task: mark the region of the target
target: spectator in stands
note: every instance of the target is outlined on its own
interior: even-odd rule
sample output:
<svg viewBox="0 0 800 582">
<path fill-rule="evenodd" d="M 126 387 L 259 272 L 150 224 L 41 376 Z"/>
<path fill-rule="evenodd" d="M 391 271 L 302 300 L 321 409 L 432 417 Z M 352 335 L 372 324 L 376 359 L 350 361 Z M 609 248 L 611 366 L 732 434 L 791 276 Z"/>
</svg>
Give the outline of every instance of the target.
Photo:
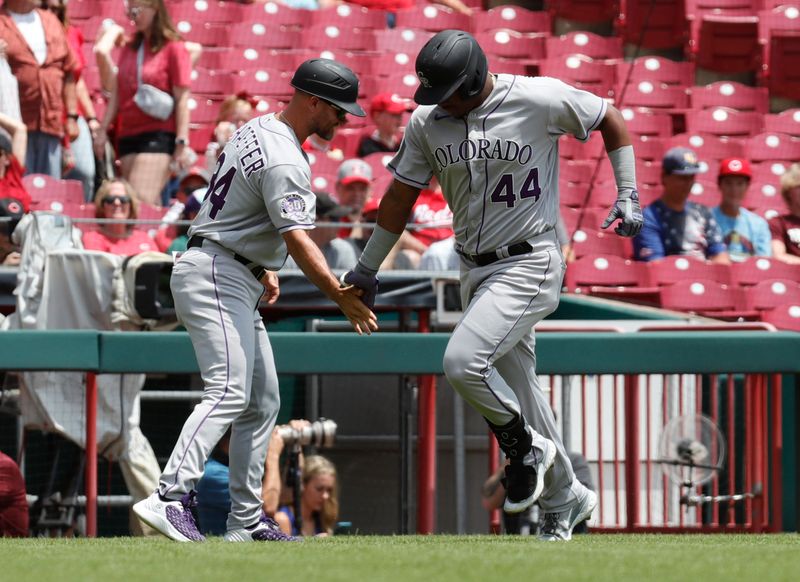
<svg viewBox="0 0 800 582">
<path fill-rule="evenodd" d="M 7 537 L 27 537 L 29 533 L 29 512 L 24 479 L 16 462 L 0 451 L 0 538 Z"/>
<path fill-rule="evenodd" d="M 338 169 L 335 189 L 336 197 L 342 205 L 350 207 L 354 212 L 346 218 L 344 222 L 358 222 L 361 218 L 362 209 L 372 193 L 372 169 L 368 163 L 356 158 L 343 161 Z M 350 235 L 350 228 L 341 228 L 339 237 L 345 237 Z"/>
<path fill-rule="evenodd" d="M 411 215 L 408 220 L 409 226 L 402 234 L 397 246 L 397 254 L 393 265 L 395 269 L 417 269 L 420 265 L 421 258 L 426 251 L 433 243 L 448 239 L 453 236 L 452 221 L 452 213 L 443 196 L 437 181 L 433 177 L 429 188 L 422 190 L 413 207 Z"/>
<path fill-rule="evenodd" d="M 373 98 L 370 105 L 370 115 L 376 129 L 370 134 L 363 136 L 358 146 L 357 156 L 362 158 L 377 152 L 396 152 L 399 148 L 402 139 L 401 128 L 403 113 L 410 110 L 407 100 L 401 98 L 395 94 L 387 93 L 380 93 Z"/>
<path fill-rule="evenodd" d="M 302 490 L 301 497 L 302 527 L 299 529 L 293 508 L 288 505 L 281 506 L 275 514 L 275 519 L 284 533 L 297 536 L 327 536 L 332 535 L 338 519 L 338 489 L 336 468 L 331 461 L 321 455 L 310 455 L 305 457 L 302 469 Z"/>
<path fill-rule="evenodd" d="M 191 222 L 198 214 L 207 190 L 204 186 L 192 191 L 184 206 L 181 216 L 181 220 Z M 169 245 L 166 252 L 171 254 L 174 253 L 186 251 L 188 246 L 188 234 L 189 224 L 184 224 L 176 227 L 176 235 Z"/>
<path fill-rule="evenodd" d="M 102 251 L 125 256 L 130 256 L 149 251 L 158 251 L 157 245 L 146 231 L 138 229 L 132 224 L 110 221 L 120 221 L 135 220 L 138 216 L 139 201 L 131 184 L 122 178 L 104 182 L 98 190 L 95 198 L 96 218 L 109 220 L 99 225 L 98 230 L 85 232 L 82 238 L 85 250 Z"/>
<path fill-rule="evenodd" d="M 171 160 L 182 168 L 191 166 L 193 154 L 188 143 L 189 119 L 188 104 L 191 66 L 189 53 L 175 28 L 162 0 L 133 0 L 129 5 L 129 17 L 133 20 L 136 30 L 133 40 L 121 50 L 117 79 L 101 126 L 94 136 L 96 152 L 99 158 L 103 155 L 109 127 L 115 120 L 122 176 L 131 183 L 144 202 L 161 207 L 161 193 L 169 178 Z M 172 111 L 166 119 L 161 119 L 144 111 L 137 102 L 143 105 L 142 91 L 147 85 L 160 91 L 160 101 L 172 99 Z M 140 68 L 142 87 L 138 82 Z M 149 108 L 150 113 L 160 114 Z"/>
<path fill-rule="evenodd" d="M 215 167 L 218 154 L 236 130 L 243 125 L 253 117 L 257 101 L 245 91 L 227 97 L 222 103 L 217 118 L 211 141 L 207 145 L 205 154 L 207 170 L 212 173 Z"/>
<path fill-rule="evenodd" d="M 206 462 L 203 475 L 196 485 L 198 519 L 198 527 L 203 535 L 224 535 L 227 530 L 226 523 L 231 506 L 229 488 L 229 457 L 230 427 L 225 433 L 214 448 Z"/>
<path fill-rule="evenodd" d="M 784 262 L 792 264 L 800 264 L 800 164 L 795 163 L 781 176 L 781 192 L 788 209 L 788 213 L 772 218 L 769 223 L 772 240 L 772 250 L 775 258 Z"/>
<path fill-rule="evenodd" d="M 167 250 L 179 233 L 174 225 L 176 221 L 183 219 L 185 205 L 190 199 L 196 190 L 203 189 L 203 196 L 212 176 L 205 168 L 198 166 L 193 166 L 181 174 L 177 179 L 175 195 L 168 210 L 164 215 L 160 226 L 154 237 L 159 249 L 163 251 Z"/>
<path fill-rule="evenodd" d="M 709 207 L 688 201 L 696 175 L 702 172 L 696 153 L 688 148 L 676 147 L 667 151 L 662 161 L 662 177 L 663 193 L 659 199 L 644 209 L 644 227 L 634 240 L 635 259 L 646 261 L 658 260 L 668 255 L 684 255 L 709 260 L 714 263 L 729 264 L 729 258 L 718 226 Z"/>
<path fill-rule="evenodd" d="M 67 10 L 67 0 L 42 0 L 42 9 L 49 10 L 55 14 L 64 27 L 69 45 L 78 62 L 78 67 L 75 72 L 76 85 L 78 136 L 72 144 L 68 141 L 63 144 L 63 152 L 62 169 L 64 178 L 79 180 L 83 184 L 85 201 L 89 202 L 93 199 L 95 187 L 95 159 L 93 151 L 91 134 L 99 128 L 99 123 L 96 117 L 95 109 L 85 82 L 82 77 L 82 73 L 86 66 L 86 60 L 82 49 L 84 42 L 84 36 L 80 29 L 70 23 Z"/>
<path fill-rule="evenodd" d="M 6 43 L 6 57 L 13 73 L 18 81 L 22 119 L 28 130 L 26 165 L 28 172 L 45 174 L 58 178 L 62 176 L 62 138 L 66 135 L 71 142 L 79 136 L 76 88 L 76 71 L 79 63 L 70 47 L 63 27 L 54 14 L 37 8 L 38 0 L 6 0 L 0 11 L 0 36 Z"/>
<path fill-rule="evenodd" d="M 392 13 L 399 11 L 413 8 L 417 4 L 416 0 L 348 0 L 353 4 L 362 6 L 371 9 L 383 10 Z M 455 12 L 464 14 L 468 16 L 472 14 L 472 10 L 460 0 L 435 0 L 435 3 L 447 7 Z M 394 21 L 391 19 L 391 26 L 394 26 Z"/>
<path fill-rule="evenodd" d="M 24 123 L 15 120 L 7 115 L 0 113 L 0 198 L 14 198 L 22 204 L 24 212 L 29 212 L 31 203 L 31 198 L 24 186 L 22 179 L 25 169 L 27 146 L 27 129 Z"/>
<path fill-rule="evenodd" d="M 752 171 L 748 160 L 739 158 L 730 158 L 722 161 L 718 175 L 718 185 L 721 195 L 721 204 L 711 210 L 719 227 L 731 261 L 740 262 L 752 256 L 772 256 L 770 231 L 765 219 L 742 207 L 742 203 L 747 193 L 752 177 Z"/>
<path fill-rule="evenodd" d="M 19 247 L 13 241 L 11 236 L 19 221 L 24 214 L 22 206 L 20 202 L 13 198 L 0 198 L 0 218 L 4 219 L 0 224 L 0 264 L 4 266 L 17 266 L 20 264 L 21 256 Z"/>
</svg>

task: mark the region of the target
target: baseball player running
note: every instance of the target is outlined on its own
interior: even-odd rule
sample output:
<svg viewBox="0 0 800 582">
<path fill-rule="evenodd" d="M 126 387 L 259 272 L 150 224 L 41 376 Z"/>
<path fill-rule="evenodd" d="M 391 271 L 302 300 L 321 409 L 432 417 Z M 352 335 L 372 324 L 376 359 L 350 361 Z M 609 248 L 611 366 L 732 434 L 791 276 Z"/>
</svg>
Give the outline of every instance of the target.
<svg viewBox="0 0 800 582">
<path fill-rule="evenodd" d="M 358 80 L 351 70 L 333 60 L 313 59 L 301 64 L 290 81 L 296 92 L 284 111 L 255 118 L 237 130 L 221 153 L 201 209 L 189 231 L 189 249 L 177 260 L 172 273 L 171 287 L 178 316 L 190 335 L 204 382 L 204 396 L 187 420 L 153 495 L 133 506 L 140 519 L 175 541 L 203 541 L 193 516 L 194 486 L 202 474 L 209 453 L 230 425 L 230 487 L 231 509 L 224 538 L 228 541 L 279 541 L 295 539 L 282 533 L 275 522 L 262 513 L 261 489 L 267 446 L 279 409 L 278 380 L 269 339 L 257 308 L 263 294 L 271 304 L 279 294 L 277 274 L 289 253 L 311 281 L 336 303 L 359 334 L 378 329 L 376 317 L 360 298 L 361 289 L 340 286 L 317 247 L 306 233 L 315 226 L 315 198 L 310 189 L 310 166 L 300 146 L 311 133 L 329 140 L 348 113 L 358 116 L 366 115 L 357 102 Z"/>
<path fill-rule="evenodd" d="M 451 385 L 486 419 L 507 459 L 505 512 L 523 512 L 537 500 L 545 513 L 540 540 L 570 540 L 574 526 L 591 516 L 598 497 L 576 480 L 549 406 L 536 377 L 533 326 L 557 308 L 565 265 L 554 231 L 558 215 L 558 138 L 567 132 L 584 141 L 596 129 L 600 130 L 613 167 L 618 189 L 617 200 L 602 227 L 606 228 L 620 218 L 616 233 L 632 237 L 642 228 L 642 217 L 636 188 L 633 146 L 621 114 L 601 98 L 552 78 L 533 78 L 503 74 L 489 74 L 485 54 L 472 35 L 455 29 L 437 33 L 421 50 L 415 63 L 420 85 L 414 97 L 419 106 L 410 118 L 399 152 L 387 166 L 395 177 L 380 205 L 377 226 L 355 268 L 343 276 L 343 282 L 362 287 L 368 306 L 377 292 L 377 269 L 402 232 L 415 200 L 435 175 L 453 212 L 456 250 L 460 256 L 463 315 L 450 338 L 444 357 L 444 371 Z"/>
</svg>

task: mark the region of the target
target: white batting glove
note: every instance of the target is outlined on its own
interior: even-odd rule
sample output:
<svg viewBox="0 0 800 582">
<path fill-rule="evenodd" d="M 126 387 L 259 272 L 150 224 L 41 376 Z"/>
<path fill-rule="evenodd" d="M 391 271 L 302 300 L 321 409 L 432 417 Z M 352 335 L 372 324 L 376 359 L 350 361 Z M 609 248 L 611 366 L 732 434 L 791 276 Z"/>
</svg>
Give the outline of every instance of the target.
<svg viewBox="0 0 800 582">
<path fill-rule="evenodd" d="M 623 189 L 618 192 L 618 197 L 608 216 L 602 225 L 603 230 L 607 228 L 614 223 L 618 218 L 622 221 L 616 226 L 615 231 L 618 235 L 628 237 L 634 237 L 639 233 L 643 226 L 644 221 L 639 201 L 638 191 L 635 189 Z"/>
</svg>

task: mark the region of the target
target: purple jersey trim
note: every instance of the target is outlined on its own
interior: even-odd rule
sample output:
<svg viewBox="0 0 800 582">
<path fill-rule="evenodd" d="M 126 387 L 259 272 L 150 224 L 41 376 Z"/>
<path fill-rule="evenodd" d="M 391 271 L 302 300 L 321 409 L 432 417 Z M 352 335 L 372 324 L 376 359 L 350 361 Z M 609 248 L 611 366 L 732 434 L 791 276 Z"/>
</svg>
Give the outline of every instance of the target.
<svg viewBox="0 0 800 582">
<path fill-rule="evenodd" d="M 591 134 L 602 121 L 607 110 L 607 104 L 604 99 L 600 98 L 602 104 L 601 109 L 596 119 L 590 126 L 588 130 L 585 138 L 575 138 L 580 141 L 585 143 L 589 138 Z"/>
<path fill-rule="evenodd" d="M 482 229 L 485 219 L 486 201 L 489 183 L 488 162 L 487 158 L 484 162 L 485 169 L 484 174 L 486 177 L 483 199 L 483 204 L 481 218 L 481 222 L 478 230 L 475 254 L 481 254 L 480 244 Z M 483 127 L 483 137 L 486 138 L 486 122 L 491 115 L 501 106 L 513 87 L 518 76 L 514 75 L 510 84 L 506 92 L 495 107 L 484 117 L 482 125 Z"/>
<path fill-rule="evenodd" d="M 212 259 L 211 272 L 217 306 L 220 319 L 220 324 L 222 328 L 225 346 L 225 352 L 226 374 L 225 387 L 222 395 L 219 399 L 198 424 L 185 448 L 180 461 L 175 471 L 175 478 L 173 483 L 162 495 L 166 497 L 178 484 L 178 475 L 187 455 L 189 447 L 195 439 L 199 430 L 210 415 L 220 405 L 227 395 L 230 379 L 230 366 L 229 343 L 222 311 L 222 305 L 219 297 L 219 293 L 216 278 L 216 268 L 215 264 L 218 255 L 214 255 Z"/>
<path fill-rule="evenodd" d="M 413 179 L 403 175 L 399 173 L 395 167 L 391 163 L 387 163 L 387 167 L 398 180 L 415 187 L 420 187 L 424 189 L 428 187 L 433 174 L 429 175 L 428 182 L 419 182 Z"/>
<path fill-rule="evenodd" d="M 551 251 L 548 251 L 548 262 L 542 280 L 539 285 L 536 292 L 531 298 L 525 308 L 511 326 L 508 331 L 497 343 L 494 349 L 487 358 L 486 366 L 480 371 L 482 381 L 486 386 L 490 393 L 494 396 L 498 403 L 516 418 L 518 417 L 518 414 L 511 410 L 504 404 L 502 400 L 490 386 L 486 379 L 488 370 L 493 366 L 489 362 L 496 353 L 499 348 L 511 332 L 516 328 L 519 321 L 528 311 L 531 305 L 537 298 L 541 291 L 542 284 L 546 281 L 552 259 Z"/>
</svg>

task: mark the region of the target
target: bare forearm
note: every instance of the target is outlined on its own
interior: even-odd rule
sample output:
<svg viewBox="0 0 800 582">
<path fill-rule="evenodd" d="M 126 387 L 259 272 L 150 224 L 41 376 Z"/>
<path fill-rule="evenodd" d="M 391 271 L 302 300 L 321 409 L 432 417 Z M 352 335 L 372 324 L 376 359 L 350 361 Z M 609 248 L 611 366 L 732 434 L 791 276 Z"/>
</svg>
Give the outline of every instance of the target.
<svg viewBox="0 0 800 582">
<path fill-rule="evenodd" d="M 86 117 L 88 118 L 92 118 L 96 117 L 96 113 L 90 97 L 89 92 L 84 80 L 80 79 L 77 84 L 76 87 L 77 100 Z"/>
<path fill-rule="evenodd" d="M 189 111 L 188 107 L 189 93 L 189 89 L 181 89 L 175 91 L 176 105 L 175 103 L 176 133 L 176 137 L 182 139 L 188 140 L 189 134 Z"/>
<path fill-rule="evenodd" d="M 262 487 L 263 509 L 266 514 L 273 517 L 279 506 L 281 491 L 281 483 L 279 462 L 280 454 L 274 454 L 270 451 L 267 457 L 264 482 Z"/>
<path fill-rule="evenodd" d="M 68 74 L 65 79 L 63 87 L 63 99 L 65 108 L 67 114 L 72 114 L 77 112 L 77 101 L 76 82 L 71 74 Z"/>
<path fill-rule="evenodd" d="M 411 211 L 420 191 L 401 184 L 396 181 L 391 185 L 386 194 L 382 199 L 379 208 L 377 222 L 381 227 L 394 234 L 400 234 L 404 233 Z"/>
<path fill-rule="evenodd" d="M 116 85 L 110 96 L 102 123 L 102 127 L 105 131 L 112 124 L 117 114 L 118 102 L 118 90 Z"/>
<path fill-rule="evenodd" d="M 310 281 L 315 285 L 330 299 L 336 301 L 337 291 L 340 287 L 338 279 L 332 273 L 320 249 L 308 236 L 304 231 L 291 231 L 285 238 L 289 253 Z"/>
</svg>

